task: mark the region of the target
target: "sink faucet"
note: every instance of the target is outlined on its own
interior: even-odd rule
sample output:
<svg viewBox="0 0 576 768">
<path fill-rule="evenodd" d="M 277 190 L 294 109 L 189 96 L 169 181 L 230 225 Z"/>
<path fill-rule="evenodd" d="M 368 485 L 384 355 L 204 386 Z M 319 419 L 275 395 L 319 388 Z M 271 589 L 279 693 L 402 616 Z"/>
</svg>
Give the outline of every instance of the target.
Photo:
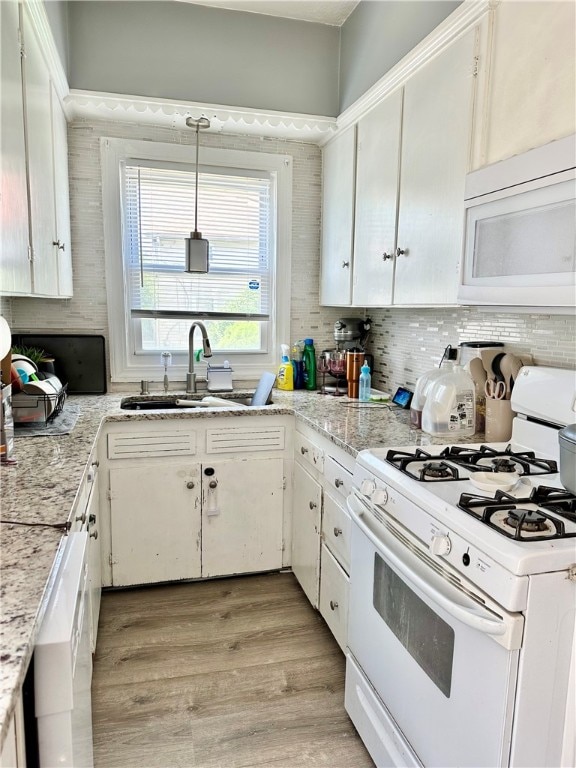
<svg viewBox="0 0 576 768">
<path fill-rule="evenodd" d="M 194 393 L 197 391 L 196 384 L 196 375 L 194 372 L 194 355 L 193 342 L 194 332 L 197 326 L 200 329 L 202 336 L 203 353 L 204 357 L 211 357 L 212 353 L 210 343 L 206 329 L 203 323 L 199 321 L 194 321 L 191 326 L 189 333 L 189 363 L 188 372 L 186 375 L 186 393 Z"/>
</svg>

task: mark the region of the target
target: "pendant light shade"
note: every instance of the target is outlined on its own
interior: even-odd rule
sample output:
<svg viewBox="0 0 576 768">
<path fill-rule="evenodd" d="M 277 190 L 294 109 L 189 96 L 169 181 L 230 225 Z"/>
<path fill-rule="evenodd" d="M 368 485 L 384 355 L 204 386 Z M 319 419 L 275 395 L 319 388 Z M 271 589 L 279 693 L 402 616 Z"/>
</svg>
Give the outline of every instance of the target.
<svg viewBox="0 0 576 768">
<path fill-rule="evenodd" d="M 210 127 L 210 121 L 205 117 L 196 118 L 188 117 L 186 120 L 186 126 L 195 128 L 196 132 L 196 157 L 195 180 L 195 204 L 194 231 L 191 233 L 190 238 L 186 238 L 186 260 L 185 271 L 191 273 L 205 273 L 209 271 L 209 245 L 208 240 L 202 238 L 202 233 L 198 231 L 197 221 L 198 215 L 198 184 L 199 168 L 198 164 L 199 150 L 199 133 L 201 129 L 205 129 Z"/>
</svg>

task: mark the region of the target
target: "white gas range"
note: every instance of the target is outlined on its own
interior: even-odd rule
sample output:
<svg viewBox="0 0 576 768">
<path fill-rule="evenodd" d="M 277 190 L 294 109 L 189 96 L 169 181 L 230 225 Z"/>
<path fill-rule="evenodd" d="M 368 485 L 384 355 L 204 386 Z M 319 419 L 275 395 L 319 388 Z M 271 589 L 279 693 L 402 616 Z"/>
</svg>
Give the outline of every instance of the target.
<svg viewBox="0 0 576 768">
<path fill-rule="evenodd" d="M 516 413 L 511 444 L 413 447 L 362 451 L 358 456 L 348 507 L 353 523 L 346 693 L 346 708 L 378 766 L 574 766 L 575 750 L 576 497 L 562 489 L 558 472 L 558 427 L 575 421 L 576 373 L 562 369 L 524 368 L 516 383 L 512 405 Z"/>
</svg>

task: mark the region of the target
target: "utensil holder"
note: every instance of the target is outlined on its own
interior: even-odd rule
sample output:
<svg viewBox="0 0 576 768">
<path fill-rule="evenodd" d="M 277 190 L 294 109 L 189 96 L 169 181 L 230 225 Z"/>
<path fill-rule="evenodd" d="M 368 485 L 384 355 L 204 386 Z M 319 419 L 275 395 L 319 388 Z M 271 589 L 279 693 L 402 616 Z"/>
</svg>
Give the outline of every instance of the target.
<svg viewBox="0 0 576 768">
<path fill-rule="evenodd" d="M 485 437 L 487 442 L 497 442 L 506 441 L 510 439 L 512 432 L 512 422 L 515 415 L 511 408 L 511 401 L 491 398 L 486 398 L 485 425 Z"/>
</svg>

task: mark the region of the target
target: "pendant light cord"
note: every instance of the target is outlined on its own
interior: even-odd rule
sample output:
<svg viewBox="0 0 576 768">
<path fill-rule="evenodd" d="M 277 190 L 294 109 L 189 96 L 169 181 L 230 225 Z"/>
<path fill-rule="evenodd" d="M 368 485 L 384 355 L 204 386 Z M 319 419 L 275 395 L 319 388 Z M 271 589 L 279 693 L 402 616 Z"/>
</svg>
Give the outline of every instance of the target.
<svg viewBox="0 0 576 768">
<path fill-rule="evenodd" d="M 196 165 L 195 188 L 195 226 L 194 231 L 197 232 L 198 201 L 198 193 L 199 159 L 199 135 L 200 127 L 199 122 L 196 126 Z"/>
</svg>

